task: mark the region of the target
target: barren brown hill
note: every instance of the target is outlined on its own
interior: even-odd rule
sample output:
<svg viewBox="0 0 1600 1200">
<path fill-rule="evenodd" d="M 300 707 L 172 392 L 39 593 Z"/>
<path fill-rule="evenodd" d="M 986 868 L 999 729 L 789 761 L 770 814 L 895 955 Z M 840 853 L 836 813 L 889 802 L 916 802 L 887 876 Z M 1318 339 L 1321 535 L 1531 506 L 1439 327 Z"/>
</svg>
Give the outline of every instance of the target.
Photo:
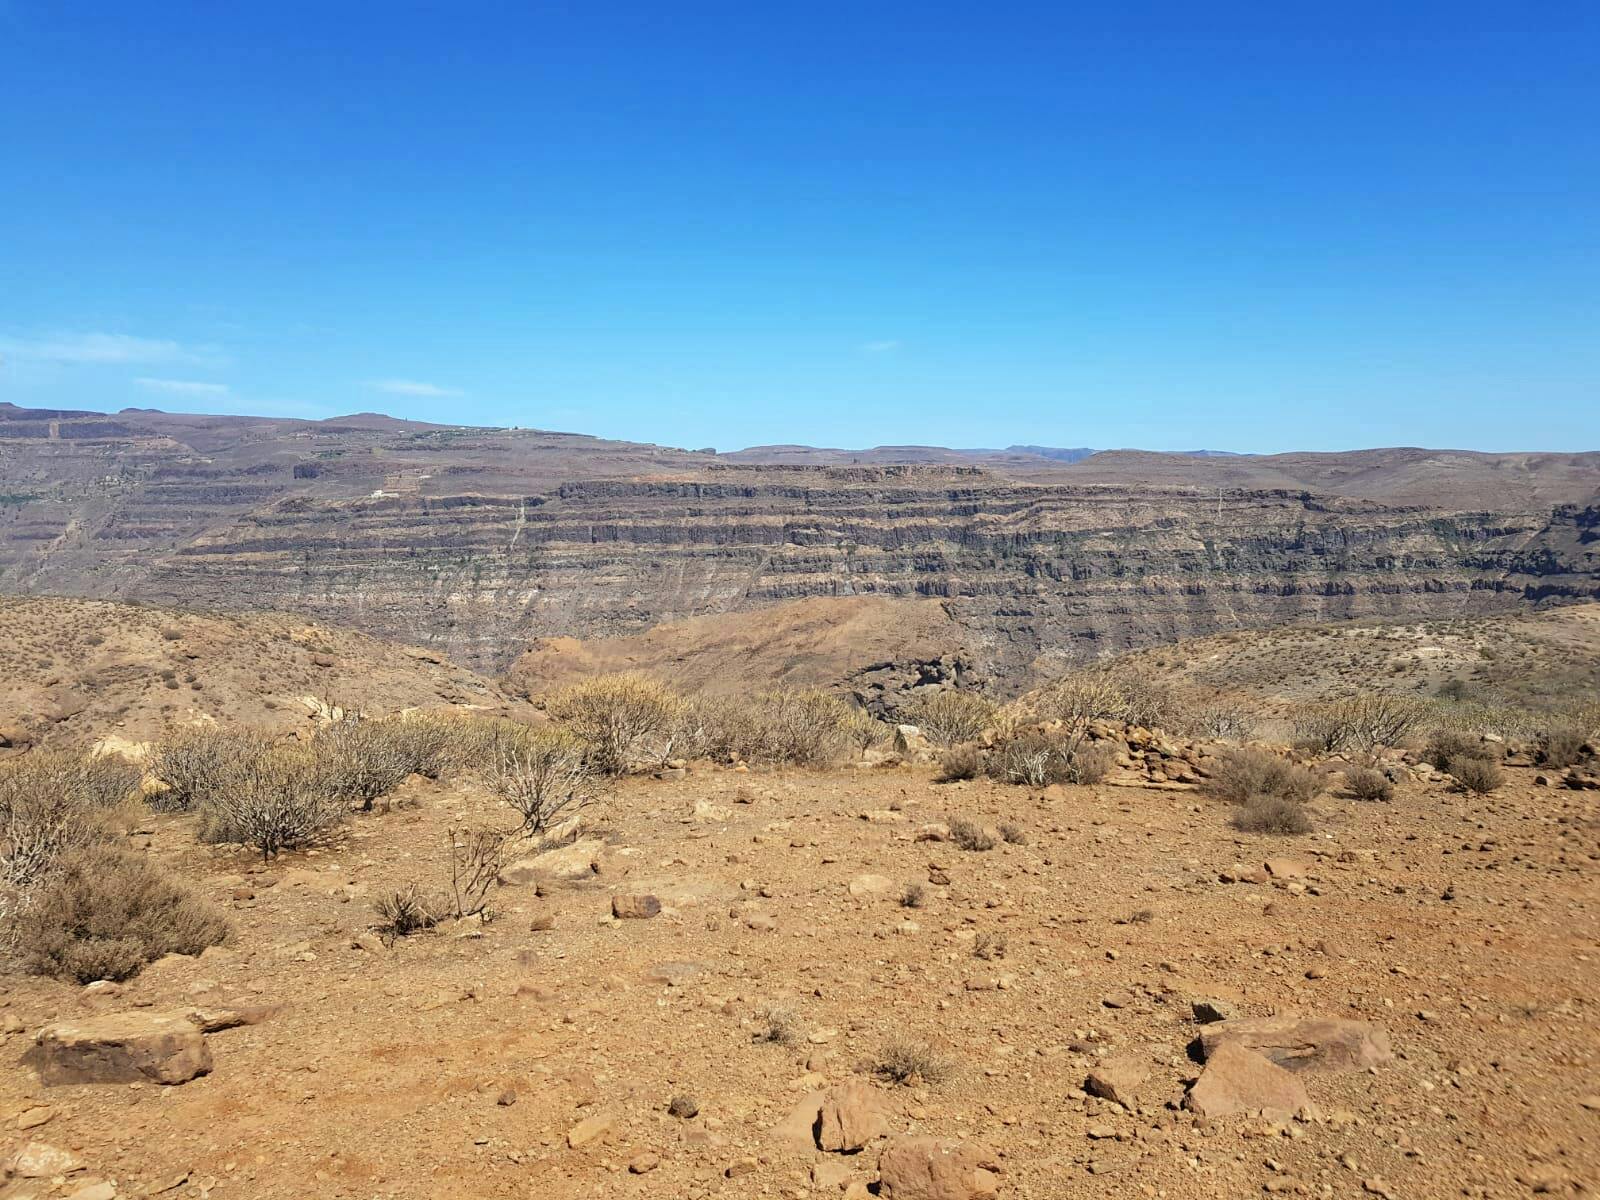
<svg viewBox="0 0 1600 1200">
<path fill-rule="evenodd" d="M 514 706 L 495 685 L 429 651 L 400 646 L 356 632 L 277 613 L 206 615 L 123 603 L 48 597 L 0 597 L 0 732 L 6 743 L 0 754 L 30 745 L 84 746 L 108 736 L 135 742 L 148 740 L 170 725 L 203 721 L 252 724 L 274 732 L 306 726 L 318 702 L 384 715 L 407 707 L 470 706 L 501 712 Z"/>
<path fill-rule="evenodd" d="M 1600 604 L 1584 604 L 1535 613 L 1397 623 L 1365 621 L 1290 627 L 1216 635 L 1130 653 L 1118 660 L 1170 685 L 1277 709 L 1298 701 L 1375 692 L 1503 701 L 1539 709 L 1562 708 L 1600 699 Z"/>
<path fill-rule="evenodd" d="M 641 669 L 686 690 L 728 695 L 776 686 L 847 691 L 869 703 L 891 692 L 935 681 L 980 688 L 989 682 L 979 665 L 983 657 L 967 648 L 968 635 L 938 600 L 897 600 L 881 597 L 819 597 L 777 604 L 753 612 L 702 616 L 655 626 L 641 634 L 589 640 L 569 638 L 539 639 L 513 665 L 507 679 L 518 689 L 532 693 L 546 692 L 585 675 Z"/>
</svg>

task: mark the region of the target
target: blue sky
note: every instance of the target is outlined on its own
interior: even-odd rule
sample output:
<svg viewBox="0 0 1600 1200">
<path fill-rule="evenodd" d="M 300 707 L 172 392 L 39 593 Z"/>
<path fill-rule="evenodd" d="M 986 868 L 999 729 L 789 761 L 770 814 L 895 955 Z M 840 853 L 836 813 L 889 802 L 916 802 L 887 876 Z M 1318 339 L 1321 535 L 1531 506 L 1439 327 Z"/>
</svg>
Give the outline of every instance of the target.
<svg viewBox="0 0 1600 1200">
<path fill-rule="evenodd" d="M 808 3 L 94 3 L 0 0 L 0 399 L 24 405 L 330 415 L 368 409 L 425 419 L 558 428 L 679 445 L 926 443 L 1321 449 L 1393 444 L 1558 450 L 1600 447 L 1600 9 L 1591 3 Z"/>
</svg>

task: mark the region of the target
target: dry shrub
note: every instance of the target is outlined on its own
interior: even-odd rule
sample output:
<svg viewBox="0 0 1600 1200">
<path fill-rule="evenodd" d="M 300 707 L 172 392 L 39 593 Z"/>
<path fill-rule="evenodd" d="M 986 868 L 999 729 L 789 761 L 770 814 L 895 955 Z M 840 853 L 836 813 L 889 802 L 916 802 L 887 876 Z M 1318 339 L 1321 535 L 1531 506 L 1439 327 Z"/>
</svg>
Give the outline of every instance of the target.
<svg viewBox="0 0 1600 1200">
<path fill-rule="evenodd" d="M 763 743 L 753 757 L 758 760 L 812 767 L 827 766 L 842 757 L 849 746 L 854 709 L 840 698 L 818 691 L 795 691 L 779 690 L 762 693 L 756 699 L 757 718 L 764 731 Z"/>
<path fill-rule="evenodd" d="M 950 819 L 948 823 L 950 841 L 962 850 L 977 852 L 992 850 L 997 844 L 995 837 L 983 826 L 967 818 L 958 816 Z"/>
<path fill-rule="evenodd" d="M 1195 710 L 1190 716 L 1189 727 L 1196 733 L 1210 738 L 1240 741 L 1247 740 L 1255 734 L 1256 718 L 1242 706 L 1218 701 Z"/>
<path fill-rule="evenodd" d="M 1586 731 L 1576 724 L 1555 726 L 1543 731 L 1539 738 L 1535 760 L 1541 765 L 1559 769 L 1573 766 L 1583 758 L 1583 748 L 1588 739 Z"/>
<path fill-rule="evenodd" d="M 596 676 L 561 689 L 546 699 L 546 711 L 592 747 L 592 760 L 597 769 L 608 775 L 621 775 L 637 762 L 651 739 L 666 740 L 680 716 L 683 700 L 663 683 L 644 674 L 631 672 Z"/>
<path fill-rule="evenodd" d="M 975 692 L 943 689 L 918 698 L 902 710 L 906 720 L 915 725 L 936 746 L 948 747 L 976 740 L 993 720 L 996 709 L 992 702 Z"/>
<path fill-rule="evenodd" d="M 788 1046 L 798 1043 L 800 1034 L 793 1011 L 787 1007 L 777 1006 L 767 1006 L 759 1015 L 760 1024 L 753 1039 L 758 1042 Z"/>
<path fill-rule="evenodd" d="M 1208 794 L 1235 804 L 1243 804 L 1257 797 L 1267 797 L 1304 802 L 1321 793 L 1324 781 L 1317 773 L 1270 752 L 1256 747 L 1231 748 L 1221 755 L 1210 777 L 1203 786 Z"/>
<path fill-rule="evenodd" d="M 922 908 L 926 900 L 926 888 L 920 883 L 915 881 L 906 885 L 899 898 L 899 902 L 902 907 L 912 909 Z"/>
<path fill-rule="evenodd" d="M 863 708 L 847 704 L 847 711 L 841 719 L 841 731 L 846 741 L 859 751 L 864 752 L 885 743 L 892 733 L 890 726 Z"/>
<path fill-rule="evenodd" d="M 1391 801 L 1395 793 L 1394 783 L 1379 768 L 1358 766 L 1347 769 L 1345 773 L 1346 787 L 1355 798 L 1367 801 Z"/>
<path fill-rule="evenodd" d="M 189 811 L 214 796 L 237 762 L 263 753 L 269 742 L 262 734 L 246 730 L 223 730 L 213 726 L 192 726 L 171 731 L 153 745 L 146 765 L 151 775 L 166 786 L 166 790 L 148 797 L 149 805 L 158 811 Z"/>
<path fill-rule="evenodd" d="M 1302 802 L 1277 796 L 1256 796 L 1247 800 L 1237 808 L 1232 818 L 1232 825 L 1241 832 L 1293 835 L 1310 833 L 1314 826 Z"/>
<path fill-rule="evenodd" d="M 926 1043 L 906 1041 L 896 1041 L 888 1044 L 874 1067 L 874 1073 L 892 1083 L 909 1086 L 919 1083 L 936 1084 L 946 1079 L 951 1071 L 951 1064 Z"/>
<path fill-rule="evenodd" d="M 973 952 L 974 956 L 985 961 L 991 961 L 1005 957 L 1008 947 L 1008 936 L 1002 932 L 985 931 L 978 934 L 975 938 Z"/>
<path fill-rule="evenodd" d="M 215 908 L 142 858 L 106 845 L 81 846 L 63 855 L 18 921 L 18 944 L 32 968 L 40 973 L 85 984 L 99 979 L 124 980 L 134 975 L 146 964 L 169 953 L 193 955 L 226 939 L 229 929 L 225 919 Z"/>
<path fill-rule="evenodd" d="M 438 922 L 436 903 L 421 893 L 414 883 L 382 895 L 374 904 L 374 910 L 378 918 L 377 931 L 389 942 L 435 926 Z"/>
<path fill-rule="evenodd" d="M 857 748 L 864 749 L 887 738 L 888 727 L 840 698 L 820 691 L 796 691 L 779 689 L 741 698 L 695 696 L 682 703 L 672 742 L 684 755 L 726 761 L 743 761 L 818 767 L 830 765 Z"/>
<path fill-rule="evenodd" d="M 490 769 L 489 782 L 494 791 L 522 816 L 520 832 L 536 835 L 586 806 L 597 795 L 599 781 L 584 744 L 578 738 L 562 729 L 527 730 L 520 739 L 504 743 Z"/>
<path fill-rule="evenodd" d="M 299 848 L 316 840 L 345 816 L 346 803 L 328 791 L 315 757 L 308 750 L 293 746 L 266 747 L 233 763 L 219 787 L 200 804 L 198 832 L 201 841 L 238 843 L 256 847 L 267 860 L 284 849 Z"/>
<path fill-rule="evenodd" d="M 11 895 L 7 908 L 24 908 L 31 889 L 64 854 L 108 838 L 107 799 L 115 791 L 98 785 L 89 763 L 71 754 L 37 752 L 0 770 L 0 882 Z"/>
<path fill-rule="evenodd" d="M 984 763 L 982 752 L 975 746 L 967 745 L 948 748 L 939 755 L 939 773 L 937 777 L 939 782 L 950 782 L 975 779 L 983 771 Z"/>
<path fill-rule="evenodd" d="M 1449 771 L 1451 762 L 1469 758 L 1488 760 L 1499 756 L 1500 751 L 1498 745 L 1484 741 L 1480 735 L 1456 729 L 1438 729 L 1432 734 L 1424 752 L 1424 759 L 1438 770 Z"/>
<path fill-rule="evenodd" d="M 1008 822 L 1002 822 L 997 825 L 997 830 L 1002 840 L 1008 844 L 1021 846 L 1028 844 L 1028 835 L 1022 827 Z"/>
<path fill-rule="evenodd" d="M 1505 777 L 1504 772 L 1498 763 L 1487 759 L 1472 757 L 1463 757 L 1451 761 L 1447 769 L 1463 790 L 1476 794 L 1486 794 L 1494 791 L 1504 783 Z"/>
<path fill-rule="evenodd" d="M 1400 745 L 1421 725 L 1428 715 L 1428 706 L 1412 698 L 1376 693 L 1321 702 L 1302 706 L 1294 717 L 1297 743 L 1324 753 L 1352 750 L 1367 752 Z"/>
<path fill-rule="evenodd" d="M 985 765 L 990 777 L 1000 781 L 1039 787 L 1060 783 L 1089 784 L 1101 781 L 1113 766 L 1114 752 L 1108 747 L 1093 743 L 1080 733 L 1057 733 L 1033 731 L 1018 734 L 997 746 L 989 753 Z"/>
<path fill-rule="evenodd" d="M 1181 709 L 1174 695 L 1166 685 L 1127 667 L 1110 666 L 1093 668 L 1062 677 L 1041 689 L 1027 702 L 1034 713 L 1042 719 L 1063 721 L 1069 728 L 1082 728 L 1095 719 L 1153 728 L 1177 728 Z"/>
<path fill-rule="evenodd" d="M 310 746 L 315 768 L 325 792 L 331 797 L 366 811 L 373 810 L 375 801 L 395 790 L 412 772 L 414 760 L 410 752 L 412 745 L 400 721 L 383 721 L 348 715 L 319 729 Z"/>
<path fill-rule="evenodd" d="M 486 913 L 489 891 L 496 883 L 505 866 L 506 853 L 512 836 L 512 832 L 482 827 L 451 827 L 447 833 L 450 851 L 450 893 L 456 920 Z"/>
</svg>

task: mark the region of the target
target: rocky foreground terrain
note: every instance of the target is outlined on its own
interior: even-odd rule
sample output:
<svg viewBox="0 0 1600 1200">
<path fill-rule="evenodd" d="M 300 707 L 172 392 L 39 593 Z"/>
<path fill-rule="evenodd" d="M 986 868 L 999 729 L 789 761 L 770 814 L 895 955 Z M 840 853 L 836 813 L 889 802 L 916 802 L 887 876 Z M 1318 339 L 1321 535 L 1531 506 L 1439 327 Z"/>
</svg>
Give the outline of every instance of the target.
<svg viewBox="0 0 1600 1200">
<path fill-rule="evenodd" d="M 12 1174 L 1 1196 L 345 1197 L 838 1196 L 974 1200 L 978 1197 L 1163 1196 L 1497 1197 L 1592 1194 L 1600 1184 L 1600 793 L 1535 786 L 1533 768 L 1513 767 L 1500 793 L 1476 798 L 1410 775 L 1387 804 L 1323 796 L 1309 837 L 1246 836 L 1228 827 L 1227 807 L 1181 783 L 1022 788 L 982 781 L 937 784 L 930 768 L 892 765 L 824 773 L 703 768 L 623 781 L 585 819 L 580 833 L 508 869 L 490 921 L 455 922 L 387 944 L 373 931 L 373 898 L 417 879 L 433 886 L 448 826 L 494 816 L 495 802 L 468 781 L 410 782 L 389 810 L 358 817 L 328 846 L 266 864 L 236 849 L 197 847 L 190 817 L 147 816 L 128 838 L 225 908 L 235 936 L 196 958 L 169 957 L 121 986 L 10 977 L 0 983 L 0 1156 Z M 957 816 L 997 831 L 992 849 L 963 849 L 947 838 Z"/>
<path fill-rule="evenodd" d="M 725 613 L 754 613 L 784 601 L 845 596 L 938 599 L 959 630 L 975 671 L 1014 691 L 1072 661 L 1185 636 L 1344 618 L 1420 619 L 1499 613 L 1600 597 L 1600 457 L 1406 450 L 1218 458 L 1113 451 L 1066 463 L 1035 454 L 875 452 L 867 463 L 841 462 L 837 453 L 716 455 L 540 432 L 422 425 L 369 415 L 318 422 L 126 412 L 111 415 L 33 412 L 0 405 L 0 587 L 16 592 L 131 598 L 210 609 L 275 608 L 438 650 L 479 671 L 502 673 L 537 639 L 638 637 L 657 625 Z"/>
</svg>

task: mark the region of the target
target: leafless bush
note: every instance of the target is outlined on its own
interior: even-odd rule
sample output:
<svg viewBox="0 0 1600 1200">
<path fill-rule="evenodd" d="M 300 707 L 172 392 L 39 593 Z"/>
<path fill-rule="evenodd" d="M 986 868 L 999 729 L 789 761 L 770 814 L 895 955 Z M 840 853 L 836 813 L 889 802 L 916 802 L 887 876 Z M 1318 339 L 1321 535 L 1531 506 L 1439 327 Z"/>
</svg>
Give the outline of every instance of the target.
<svg viewBox="0 0 1600 1200">
<path fill-rule="evenodd" d="M 421 893 L 414 883 L 383 894 L 373 905 L 378 919 L 377 931 L 389 942 L 435 926 L 438 922 L 436 903 Z"/>
<path fill-rule="evenodd" d="M 1313 798 L 1323 790 L 1323 780 L 1318 774 L 1268 751 L 1253 747 L 1238 747 L 1224 751 L 1203 787 L 1207 793 L 1235 804 L 1242 804 L 1261 796 L 1304 802 Z"/>
<path fill-rule="evenodd" d="M 414 765 L 413 746 L 400 721 L 386 721 L 354 716 L 348 716 L 321 728 L 311 744 L 315 767 L 328 794 L 350 805 L 357 805 L 364 811 L 372 811 L 375 801 L 395 790 L 412 771 Z"/>
<path fill-rule="evenodd" d="M 1463 790 L 1476 794 L 1485 794 L 1495 791 L 1504 783 L 1505 777 L 1503 770 L 1497 762 L 1475 757 L 1461 757 L 1451 761 L 1447 769 Z"/>
<path fill-rule="evenodd" d="M 923 907 L 926 900 L 926 890 L 922 884 L 913 882 L 906 885 L 901 894 L 899 900 L 900 905 L 905 908 L 916 909 Z"/>
<path fill-rule="evenodd" d="M 951 782 L 974 779 L 983 772 L 983 754 L 976 746 L 966 745 L 948 748 L 939 755 L 939 769 L 938 782 Z"/>
<path fill-rule="evenodd" d="M 18 919 L 17 943 L 34 971 L 85 984 L 99 979 L 124 980 L 137 973 L 144 965 L 168 953 L 194 955 L 227 939 L 228 923 L 217 910 L 144 859 L 104 844 L 78 847 L 64 854 Z"/>
<path fill-rule="evenodd" d="M 637 672 L 597 676 L 571 685 L 547 697 L 546 711 L 592 747 L 593 763 L 602 773 L 616 775 L 626 772 L 637 760 L 647 740 L 670 732 L 682 707 L 682 700 L 662 682 Z"/>
<path fill-rule="evenodd" d="M 981 825 L 967 818 L 958 816 L 950 819 L 948 823 L 950 841 L 963 850 L 977 852 L 992 850 L 997 844 L 995 837 Z"/>
<path fill-rule="evenodd" d="M 918 698 L 903 710 L 908 721 L 916 725 L 935 746 L 947 747 L 976 740 L 989 725 L 995 715 L 995 704 L 975 692 L 945 689 Z"/>
<path fill-rule="evenodd" d="M 905 1041 L 896 1041 L 888 1044 L 874 1067 L 874 1073 L 892 1083 L 909 1086 L 919 1083 L 937 1084 L 948 1078 L 951 1068 L 949 1061 L 941 1056 L 930 1046 L 924 1043 Z"/>
<path fill-rule="evenodd" d="M 864 709 L 847 704 L 845 713 L 840 720 L 841 731 L 847 743 L 859 751 L 864 752 L 883 744 L 890 738 L 891 730 L 887 724 Z"/>
<path fill-rule="evenodd" d="M 1244 832 L 1289 835 L 1307 834 L 1313 830 L 1313 824 L 1303 804 L 1295 800 L 1273 796 L 1257 796 L 1246 800 L 1235 812 L 1231 822 L 1235 828 Z"/>
<path fill-rule="evenodd" d="M 755 707 L 764 731 L 764 745 L 756 757 L 768 761 L 820 768 L 837 761 L 850 744 L 853 709 L 840 698 L 817 691 L 794 691 L 778 690 L 766 692 L 756 698 Z"/>
<path fill-rule="evenodd" d="M 1400 745 L 1423 723 L 1429 711 L 1426 705 L 1414 699 L 1380 693 L 1372 693 L 1302 706 L 1295 716 L 1296 741 L 1326 754 L 1352 749 L 1365 752 Z"/>
<path fill-rule="evenodd" d="M 571 734 L 559 729 L 530 730 L 520 740 L 503 744 L 490 770 L 490 783 L 495 792 L 522 816 L 521 833 L 538 834 L 592 802 L 598 790 L 598 779 L 584 744 Z"/>
<path fill-rule="evenodd" d="M 1345 773 L 1345 783 L 1347 788 L 1355 798 L 1368 801 L 1391 801 L 1395 793 L 1394 784 L 1382 770 L 1374 767 L 1357 766 L 1347 769 Z"/>
<path fill-rule="evenodd" d="M 239 843 L 256 847 L 267 860 L 284 849 L 299 848 L 317 839 L 344 816 L 346 807 L 341 798 L 329 792 L 312 753 L 300 747 L 274 746 L 246 756 L 232 764 L 223 781 L 200 805 L 199 835 L 202 841 Z"/>
<path fill-rule="evenodd" d="M 724 760 L 823 767 L 835 762 L 855 748 L 865 749 L 886 739 L 888 727 L 840 698 L 820 691 L 798 691 L 777 689 L 742 698 L 693 696 L 680 707 L 672 743 L 686 755 Z"/>
<path fill-rule="evenodd" d="M 1210 738 L 1242 741 L 1254 735 L 1256 723 L 1254 716 L 1241 706 L 1218 702 L 1194 710 L 1190 723 L 1195 732 Z"/>
<path fill-rule="evenodd" d="M 104 815 L 106 794 L 86 784 L 85 763 L 75 755 L 39 751 L 0 770 L 0 884 L 12 895 L 7 907 L 24 908 L 31 890 L 64 854 L 110 837 Z"/>
<path fill-rule="evenodd" d="M 506 852 L 511 836 L 511 832 L 481 827 L 451 827 L 447 833 L 450 849 L 450 885 L 454 914 L 457 920 L 486 913 L 489 891 L 496 883 L 505 866 Z"/>
<path fill-rule="evenodd" d="M 189 811 L 214 796 L 235 763 L 263 753 L 268 743 L 263 736 L 253 731 L 220 729 L 214 726 L 194 726 L 172 730 L 153 745 L 146 766 L 155 779 L 166 785 L 166 790 L 148 797 L 148 804 L 158 811 Z"/>
</svg>

